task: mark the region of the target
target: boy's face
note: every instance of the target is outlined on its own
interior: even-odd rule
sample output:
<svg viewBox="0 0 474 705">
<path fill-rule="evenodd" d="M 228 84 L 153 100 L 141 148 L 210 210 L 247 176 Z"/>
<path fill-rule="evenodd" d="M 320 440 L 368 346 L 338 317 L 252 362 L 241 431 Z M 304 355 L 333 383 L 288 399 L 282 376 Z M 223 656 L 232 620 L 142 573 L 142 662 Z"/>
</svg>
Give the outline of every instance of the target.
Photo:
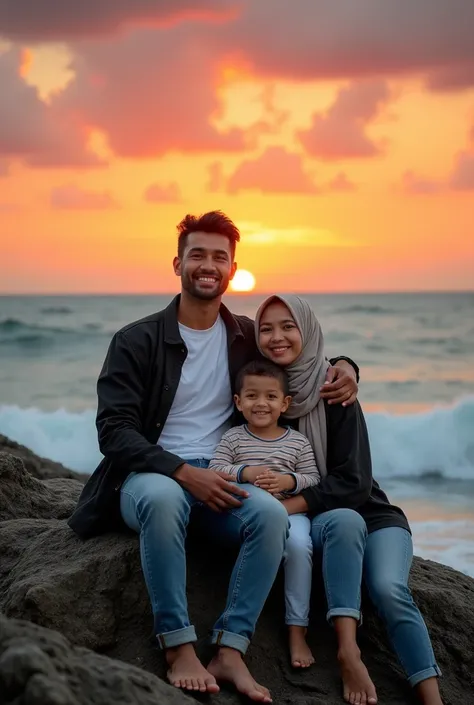
<svg viewBox="0 0 474 705">
<path fill-rule="evenodd" d="M 257 428 L 268 428 L 269 426 L 276 425 L 281 414 L 285 413 L 291 401 L 291 397 L 285 395 L 280 383 L 278 379 L 265 376 L 247 375 L 244 379 L 242 388 L 239 394 L 235 394 L 235 401 L 237 408 L 241 411 L 248 423 Z"/>
</svg>

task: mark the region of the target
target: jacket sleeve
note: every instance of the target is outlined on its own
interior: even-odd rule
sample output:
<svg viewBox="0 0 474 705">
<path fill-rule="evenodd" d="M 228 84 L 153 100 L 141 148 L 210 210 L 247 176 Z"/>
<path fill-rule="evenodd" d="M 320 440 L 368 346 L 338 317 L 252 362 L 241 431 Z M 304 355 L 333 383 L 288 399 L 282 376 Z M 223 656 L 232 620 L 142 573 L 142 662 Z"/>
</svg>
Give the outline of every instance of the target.
<svg viewBox="0 0 474 705">
<path fill-rule="evenodd" d="M 96 422 L 100 450 L 104 456 L 118 466 L 124 467 L 130 472 L 152 472 L 170 475 L 185 461 L 177 456 L 164 450 L 161 446 L 149 442 L 144 435 L 143 420 L 145 413 L 144 406 L 146 397 L 144 375 L 135 352 L 125 333 L 119 332 L 113 337 L 97 383 L 98 407 Z"/>
<path fill-rule="evenodd" d="M 358 509 L 368 500 L 372 489 L 372 471 L 369 439 L 364 417 L 360 405 L 357 401 L 352 405 L 345 407 L 337 405 L 326 406 L 328 423 L 327 476 L 321 479 L 319 486 L 305 489 L 301 493 L 307 503 L 311 513 L 316 514 L 337 508 L 345 508 Z"/>
<path fill-rule="evenodd" d="M 352 366 L 355 371 L 356 375 L 356 380 L 358 384 L 360 380 L 360 370 L 358 365 L 350 357 L 344 356 L 337 356 L 337 357 L 329 359 L 329 364 L 330 362 L 331 366 L 335 366 L 337 362 L 343 360 L 347 362 Z"/>
</svg>

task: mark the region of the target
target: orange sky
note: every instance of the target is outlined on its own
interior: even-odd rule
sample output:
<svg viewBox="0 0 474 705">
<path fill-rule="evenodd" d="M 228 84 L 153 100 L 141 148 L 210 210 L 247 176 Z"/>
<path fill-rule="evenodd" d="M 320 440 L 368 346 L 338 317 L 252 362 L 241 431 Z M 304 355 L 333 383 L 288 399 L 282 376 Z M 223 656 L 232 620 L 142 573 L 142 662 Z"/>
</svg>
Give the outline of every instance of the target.
<svg viewBox="0 0 474 705">
<path fill-rule="evenodd" d="M 336 13 L 342 1 L 336 0 L 321 23 L 309 0 L 294 1 L 292 15 L 281 0 L 263 0 L 257 8 L 246 2 L 183 3 L 178 15 L 170 2 L 159 3 L 163 15 L 155 16 L 145 2 L 121 3 L 116 17 L 105 0 L 97 0 L 97 23 L 77 22 L 73 0 L 67 0 L 51 30 L 47 17 L 33 14 L 28 21 L 0 15 L 0 78 L 0 293 L 169 292 L 178 288 L 171 265 L 176 247 L 175 226 L 185 213 L 221 208 L 235 220 L 243 232 L 237 262 L 256 276 L 258 290 L 345 291 L 473 289 L 474 277 L 474 7 L 472 0 L 420 0 L 416 7 L 427 12 L 423 22 L 405 27 L 403 15 L 386 17 L 375 0 L 360 0 L 370 14 L 372 34 L 362 24 Z M 441 8 L 460 7 L 447 19 Z M 203 7 L 200 17 L 186 7 Z M 282 9 L 264 15 L 263 6 Z M 270 35 L 257 31 L 264 21 Z"/>
</svg>

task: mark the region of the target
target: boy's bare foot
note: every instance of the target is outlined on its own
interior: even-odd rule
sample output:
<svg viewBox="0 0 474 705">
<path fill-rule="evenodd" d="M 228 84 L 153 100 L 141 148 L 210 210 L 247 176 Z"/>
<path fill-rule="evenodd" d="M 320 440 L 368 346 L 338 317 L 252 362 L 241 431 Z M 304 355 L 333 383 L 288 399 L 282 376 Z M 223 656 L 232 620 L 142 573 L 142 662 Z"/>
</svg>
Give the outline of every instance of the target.
<svg viewBox="0 0 474 705">
<path fill-rule="evenodd" d="M 293 625 L 289 625 L 288 629 L 289 639 L 289 644 L 291 663 L 294 668 L 307 668 L 313 664 L 315 660 L 311 651 L 306 641 L 306 627 Z"/>
<path fill-rule="evenodd" d="M 267 688 L 258 684 L 251 675 L 241 655 L 237 650 L 226 647 L 221 647 L 208 666 L 208 671 L 219 681 L 225 681 L 233 684 L 238 691 L 254 701 L 265 703 L 271 703 L 272 699 Z"/>
<path fill-rule="evenodd" d="M 340 664 L 344 691 L 344 699 L 352 705 L 376 705 L 377 701 L 377 696 L 375 687 L 364 664 L 361 659 L 360 652 L 357 648 L 352 650 L 338 653 L 338 660 Z"/>
<path fill-rule="evenodd" d="M 187 690 L 206 692 L 213 694 L 218 693 L 220 689 L 213 675 L 208 672 L 198 659 L 192 644 L 188 643 L 174 648 L 167 649 L 165 653 L 166 660 L 169 667 L 167 673 L 168 680 L 173 686 Z"/>
</svg>

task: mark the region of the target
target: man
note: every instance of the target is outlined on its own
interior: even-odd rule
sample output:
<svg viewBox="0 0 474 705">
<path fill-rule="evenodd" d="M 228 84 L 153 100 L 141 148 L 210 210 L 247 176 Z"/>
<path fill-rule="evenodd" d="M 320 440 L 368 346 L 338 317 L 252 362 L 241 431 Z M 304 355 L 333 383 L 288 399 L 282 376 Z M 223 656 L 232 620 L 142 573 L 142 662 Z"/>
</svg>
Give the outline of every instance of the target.
<svg viewBox="0 0 474 705">
<path fill-rule="evenodd" d="M 233 414 L 233 383 L 238 370 L 257 355 L 252 320 L 231 314 L 220 302 L 236 270 L 235 249 L 241 235 L 232 221 L 218 210 L 197 218 L 188 214 L 178 226 L 178 254 L 173 263 L 175 274 L 181 278 L 181 292 L 165 310 L 124 327 L 113 338 L 98 381 L 97 429 L 103 460 L 86 485 L 69 524 L 83 539 L 119 527 L 123 522 L 140 535 L 141 562 L 154 614 L 155 633 L 167 660 L 169 681 L 178 688 L 213 693 L 219 692 L 217 681 L 228 681 L 254 701 L 271 702 L 269 691 L 252 678 L 243 658 L 282 559 L 288 528 L 288 517 L 285 508 L 269 494 L 254 485 L 230 483 L 229 476 L 205 469 Z M 226 608 L 214 627 L 211 639 L 217 650 L 207 669 L 199 662 L 193 646 L 197 636 L 187 614 L 185 537 L 190 514 L 212 536 L 223 536 L 242 545 L 231 577 Z M 344 358 L 338 358 L 331 369 L 325 394 L 337 402 L 353 403 L 357 392 L 356 371 Z"/>
</svg>

